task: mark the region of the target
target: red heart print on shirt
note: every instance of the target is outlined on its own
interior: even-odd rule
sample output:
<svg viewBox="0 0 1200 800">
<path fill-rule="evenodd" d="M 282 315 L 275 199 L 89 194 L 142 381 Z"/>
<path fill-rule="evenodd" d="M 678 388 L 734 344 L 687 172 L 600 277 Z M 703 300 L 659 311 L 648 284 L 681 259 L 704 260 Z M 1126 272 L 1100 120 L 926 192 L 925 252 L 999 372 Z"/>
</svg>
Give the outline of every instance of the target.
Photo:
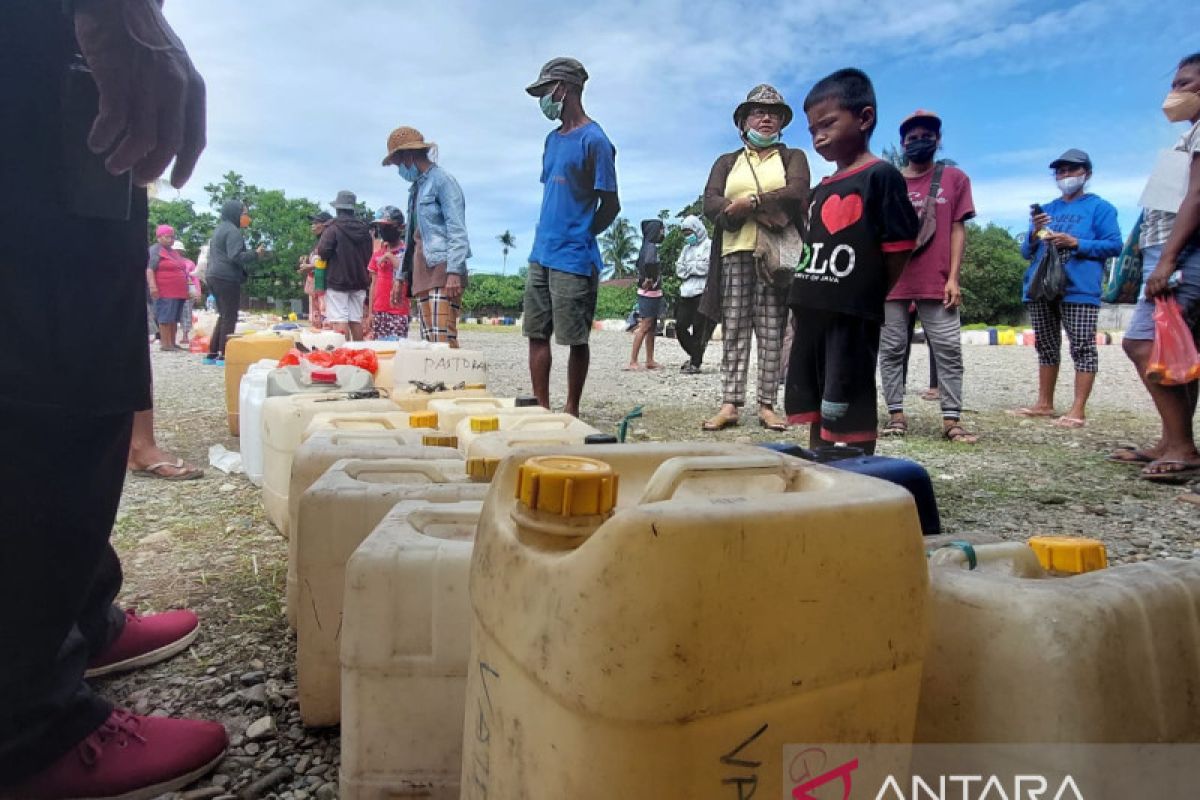
<svg viewBox="0 0 1200 800">
<path fill-rule="evenodd" d="M 822 206 L 820 213 L 821 219 L 828 232 L 832 235 L 851 226 L 862 218 L 864 207 L 862 197 L 855 193 L 845 196 L 831 195 Z"/>
</svg>

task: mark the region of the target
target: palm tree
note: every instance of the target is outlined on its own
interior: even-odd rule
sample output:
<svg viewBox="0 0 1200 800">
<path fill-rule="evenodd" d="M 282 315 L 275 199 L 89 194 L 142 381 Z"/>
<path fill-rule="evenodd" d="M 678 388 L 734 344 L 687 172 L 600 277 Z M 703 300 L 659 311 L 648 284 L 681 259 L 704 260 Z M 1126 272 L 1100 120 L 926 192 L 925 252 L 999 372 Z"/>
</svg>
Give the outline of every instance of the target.
<svg viewBox="0 0 1200 800">
<path fill-rule="evenodd" d="M 623 217 L 618 217 L 600 239 L 602 257 L 608 269 L 608 278 L 615 279 L 629 277 L 634 274 L 633 265 L 637 255 L 639 244 L 632 225 Z"/>
<path fill-rule="evenodd" d="M 496 237 L 502 247 L 503 257 L 503 263 L 502 274 L 506 274 L 507 261 L 507 257 L 510 251 L 516 247 L 516 240 L 514 235 L 508 230 Z"/>
</svg>

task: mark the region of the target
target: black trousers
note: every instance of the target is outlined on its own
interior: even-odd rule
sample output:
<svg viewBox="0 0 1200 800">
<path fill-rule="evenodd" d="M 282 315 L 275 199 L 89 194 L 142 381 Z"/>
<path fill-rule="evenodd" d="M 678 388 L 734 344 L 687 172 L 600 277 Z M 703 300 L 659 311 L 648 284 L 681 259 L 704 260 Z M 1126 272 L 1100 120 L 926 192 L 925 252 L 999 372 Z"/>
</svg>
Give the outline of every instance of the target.
<svg viewBox="0 0 1200 800">
<path fill-rule="evenodd" d="M 703 357 L 714 329 L 714 323 L 699 312 L 701 296 L 686 298 L 680 297 L 676 305 L 676 338 L 691 360 L 691 364 L 698 368 L 702 365 Z"/>
<path fill-rule="evenodd" d="M 0 521 L 0 605 L 12 611 L 0 617 L 0 786 L 15 782 L 48 765 L 102 723 L 112 708 L 82 680 L 89 658 L 104 649 L 120 633 L 123 617 L 112 605 L 121 584 L 121 568 L 108 539 L 120 502 L 134 414 L 65 418 L 60 413 L 27 414 L 6 417 L 0 425 L 0 440 L 15 457 L 0 459 Z"/>
<path fill-rule="evenodd" d="M 43 0 L 4 0 L 0 36 L 0 102 L 6 124 L 0 126 L 0 318 L 22 337 L 7 353 L 0 391 L 0 569 L 0 743 L 0 787 L 43 769 L 102 723 L 111 709 L 82 679 L 88 660 L 119 634 L 124 617 L 111 606 L 121 582 L 120 566 L 108 540 L 123 486 L 134 411 L 150 407 L 149 350 L 146 335 L 145 275 L 148 239 L 145 192 L 135 190 L 115 202 L 108 180 L 101 182 L 71 159 L 80 153 L 91 116 L 83 96 L 67 89 L 73 41 L 60 4 Z M 63 320 L 85 320 L 89 334 L 85 342 Z"/>
<path fill-rule="evenodd" d="M 211 292 L 215 295 L 219 317 L 217 324 L 210 338 L 209 355 L 215 355 L 224 356 L 227 340 L 235 331 L 237 322 L 241 291 L 241 284 L 235 281 L 229 281 L 216 278 L 211 278 L 207 281 Z"/>
</svg>

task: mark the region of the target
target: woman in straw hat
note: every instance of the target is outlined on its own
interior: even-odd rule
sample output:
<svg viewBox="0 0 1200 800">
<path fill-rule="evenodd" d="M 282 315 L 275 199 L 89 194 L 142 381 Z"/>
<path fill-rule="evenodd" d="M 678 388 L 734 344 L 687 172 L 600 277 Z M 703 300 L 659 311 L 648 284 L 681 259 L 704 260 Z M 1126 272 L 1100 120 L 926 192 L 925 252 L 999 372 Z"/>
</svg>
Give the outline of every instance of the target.
<svg viewBox="0 0 1200 800">
<path fill-rule="evenodd" d="M 752 331 L 758 342 L 757 400 L 759 425 L 774 431 L 787 430 L 786 422 L 774 409 L 780 381 L 782 343 L 787 315 L 786 301 L 787 287 L 778 288 L 763 269 L 762 245 L 770 237 L 787 233 L 797 238 L 809 194 L 810 173 L 804 151 L 788 148 L 780 142 L 781 132 L 793 119 L 793 112 L 775 88 L 765 84 L 755 87 L 734 111 L 733 119 L 741 140 L 741 147 L 718 158 L 712 168 L 703 197 L 704 216 L 714 225 L 709 276 L 700 308 L 702 314 L 723 324 L 722 405 L 717 414 L 704 422 L 701 429 L 714 432 L 737 424 L 745 397 Z"/>
<path fill-rule="evenodd" d="M 457 180 L 435 163 L 436 144 L 425 141 L 420 132 L 410 127 L 399 127 L 389 135 L 383 166 L 396 166 L 400 175 L 411 184 L 408 207 L 408 222 L 403 267 L 404 281 L 393 284 L 394 293 L 407 285 L 409 294 L 416 300 L 422 339 L 432 342 L 443 342 L 457 348 L 457 324 L 462 295 L 467 283 L 467 260 L 471 254 L 465 223 L 465 201 Z M 400 297 L 394 297 L 394 305 L 399 305 Z"/>
</svg>

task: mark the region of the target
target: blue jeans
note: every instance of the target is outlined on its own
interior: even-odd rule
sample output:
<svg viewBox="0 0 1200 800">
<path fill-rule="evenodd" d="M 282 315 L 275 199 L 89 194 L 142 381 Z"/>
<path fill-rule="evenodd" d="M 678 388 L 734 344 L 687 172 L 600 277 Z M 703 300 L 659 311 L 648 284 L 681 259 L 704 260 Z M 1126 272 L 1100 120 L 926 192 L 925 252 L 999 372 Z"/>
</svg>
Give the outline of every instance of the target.
<svg viewBox="0 0 1200 800">
<path fill-rule="evenodd" d="M 1172 294 L 1179 304 L 1185 320 L 1195 326 L 1200 308 L 1200 249 L 1190 247 L 1185 249 L 1177 263 L 1178 270 L 1181 274 L 1181 281 Z M 1145 297 L 1144 286 L 1159 263 L 1163 248 L 1162 244 L 1143 248 L 1143 289 L 1136 308 L 1125 333 L 1125 338 L 1133 340 L 1153 341 L 1155 337 L 1155 326 L 1153 318 L 1154 301 Z"/>
</svg>

